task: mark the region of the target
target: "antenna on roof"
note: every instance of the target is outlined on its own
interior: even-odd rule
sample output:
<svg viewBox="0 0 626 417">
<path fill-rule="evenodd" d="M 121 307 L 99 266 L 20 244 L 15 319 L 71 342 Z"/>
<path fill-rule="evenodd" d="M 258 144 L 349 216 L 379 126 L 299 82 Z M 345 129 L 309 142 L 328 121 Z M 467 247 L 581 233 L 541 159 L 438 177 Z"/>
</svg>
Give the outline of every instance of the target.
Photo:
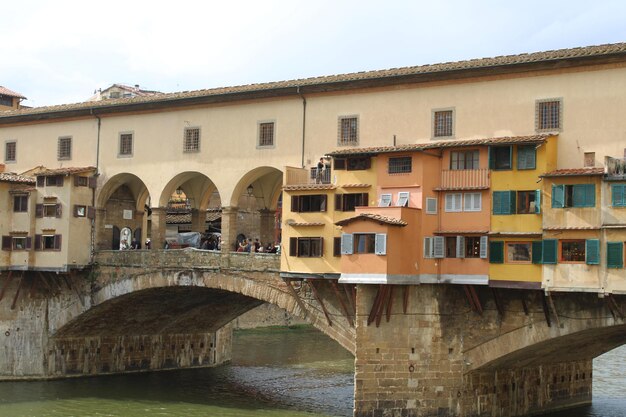
<svg viewBox="0 0 626 417">
<path fill-rule="evenodd" d="M 396 136 L 394 133 L 393 138 L 393 145 L 395 148 L 396 144 Z"/>
</svg>

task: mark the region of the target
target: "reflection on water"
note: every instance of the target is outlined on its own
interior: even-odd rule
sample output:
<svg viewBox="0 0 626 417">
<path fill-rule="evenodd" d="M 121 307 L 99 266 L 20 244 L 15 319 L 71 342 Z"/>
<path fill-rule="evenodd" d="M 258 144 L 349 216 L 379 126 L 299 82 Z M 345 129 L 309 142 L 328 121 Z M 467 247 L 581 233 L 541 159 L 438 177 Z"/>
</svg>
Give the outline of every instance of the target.
<svg viewBox="0 0 626 417">
<path fill-rule="evenodd" d="M 235 333 L 232 365 L 215 368 L 40 382 L 0 383 L 0 417 L 205 417 L 209 416 L 240 417 L 288 417 L 352 416 L 354 358 L 333 341 L 315 330 L 308 328 L 247 331 Z M 552 417 L 626 417 L 626 346 L 599 357 L 594 363 L 594 406 L 546 415 Z"/>
</svg>

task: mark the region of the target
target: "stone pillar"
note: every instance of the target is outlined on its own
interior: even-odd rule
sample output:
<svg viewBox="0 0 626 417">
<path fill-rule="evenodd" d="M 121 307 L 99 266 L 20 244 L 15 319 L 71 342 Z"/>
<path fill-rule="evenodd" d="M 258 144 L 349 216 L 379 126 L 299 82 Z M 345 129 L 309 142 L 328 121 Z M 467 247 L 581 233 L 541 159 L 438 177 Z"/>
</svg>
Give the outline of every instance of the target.
<svg viewBox="0 0 626 417">
<path fill-rule="evenodd" d="M 206 210 L 192 209 L 191 212 L 191 231 L 196 232 L 205 233 L 206 229 Z"/>
<path fill-rule="evenodd" d="M 110 250 L 112 242 L 112 229 L 105 229 L 106 219 L 106 209 L 102 208 L 95 208 L 95 244 L 96 250 Z"/>
<path fill-rule="evenodd" d="M 221 228 L 221 251 L 227 253 L 235 250 L 235 245 L 237 233 L 237 223 L 238 207 L 222 207 Z"/>
<path fill-rule="evenodd" d="M 266 244 L 274 241 L 275 211 L 276 210 L 264 209 L 259 210 L 260 214 L 260 239 L 262 244 Z"/>
<path fill-rule="evenodd" d="M 152 208 L 151 219 L 151 247 L 154 249 L 163 249 L 165 241 L 166 231 L 166 209 L 163 207 L 158 207 Z"/>
</svg>

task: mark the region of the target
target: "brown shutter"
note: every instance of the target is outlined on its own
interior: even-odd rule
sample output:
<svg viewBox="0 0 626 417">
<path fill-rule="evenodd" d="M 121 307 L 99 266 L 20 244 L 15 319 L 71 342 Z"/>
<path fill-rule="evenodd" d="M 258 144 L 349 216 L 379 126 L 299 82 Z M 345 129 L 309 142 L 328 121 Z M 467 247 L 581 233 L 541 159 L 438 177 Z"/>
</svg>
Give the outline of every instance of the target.
<svg viewBox="0 0 626 417">
<path fill-rule="evenodd" d="M 56 185 L 59 187 L 63 187 L 64 183 L 64 177 L 60 175 L 56 177 Z"/>
<path fill-rule="evenodd" d="M 94 189 L 97 187 L 97 178 L 95 177 L 89 177 L 88 180 L 88 187 Z"/>
<path fill-rule="evenodd" d="M 42 218 L 43 216 L 43 208 L 44 208 L 43 204 L 36 204 L 36 218 Z"/>
<path fill-rule="evenodd" d="M 299 212 L 299 196 L 292 196 L 291 199 L 291 212 Z"/>
<path fill-rule="evenodd" d="M 320 211 L 323 212 L 327 211 L 327 195 L 323 194 L 325 195 L 320 195 Z"/>
<path fill-rule="evenodd" d="M 341 256 L 341 237 L 334 237 L 333 240 L 333 256 L 337 257 Z"/>
<path fill-rule="evenodd" d="M 76 175 L 72 178 L 74 178 L 74 186 L 80 186 L 80 177 L 77 175 Z"/>
<path fill-rule="evenodd" d="M 35 251 L 38 251 L 42 249 L 42 235 L 38 234 L 35 234 Z"/>
<path fill-rule="evenodd" d="M 62 206 L 59 202 L 59 204 L 56 204 L 56 218 L 61 218 L 62 216 Z"/>
<path fill-rule="evenodd" d="M 45 183 L 45 177 L 43 176 L 37 176 L 37 187 L 44 187 Z"/>
<path fill-rule="evenodd" d="M 2 236 L 2 250 L 10 251 L 12 248 L 12 237 L 10 236 Z"/>
<path fill-rule="evenodd" d="M 89 206 L 88 208 L 87 206 L 87 217 L 92 220 L 95 219 L 96 212 L 94 207 Z"/>
<path fill-rule="evenodd" d="M 61 250 L 62 240 L 62 235 L 58 234 L 60 235 L 54 235 L 54 250 Z"/>
<path fill-rule="evenodd" d="M 31 250 L 32 248 L 32 237 L 28 236 L 27 235 L 26 240 L 25 249 L 27 250 Z"/>
<path fill-rule="evenodd" d="M 361 196 L 361 205 L 364 206 L 368 206 L 369 204 L 369 198 L 368 193 L 362 193 Z"/>
<path fill-rule="evenodd" d="M 346 166 L 346 159 L 344 158 L 335 158 L 334 161 L 334 169 L 337 170 L 345 170 Z"/>
<path fill-rule="evenodd" d="M 335 197 L 335 210 L 338 211 L 342 211 L 343 209 L 343 194 L 336 194 Z"/>
<path fill-rule="evenodd" d="M 289 243 L 289 256 L 297 256 L 297 238 L 295 237 L 291 237 Z"/>
<path fill-rule="evenodd" d="M 319 238 L 320 246 L 320 253 L 316 255 L 322 257 L 323 257 L 324 251 L 324 238 L 322 237 Z"/>
</svg>

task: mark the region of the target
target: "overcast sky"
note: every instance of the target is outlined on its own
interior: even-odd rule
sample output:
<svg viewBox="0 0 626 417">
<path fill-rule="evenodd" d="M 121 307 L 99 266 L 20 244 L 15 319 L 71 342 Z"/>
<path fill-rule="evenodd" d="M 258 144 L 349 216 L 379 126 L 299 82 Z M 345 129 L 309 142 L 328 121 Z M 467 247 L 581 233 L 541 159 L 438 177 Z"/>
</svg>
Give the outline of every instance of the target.
<svg viewBox="0 0 626 417">
<path fill-rule="evenodd" d="M 26 105 L 39 106 L 84 101 L 97 89 L 120 83 L 166 92 L 190 90 L 425 64 L 626 41 L 626 0 L 514 1 L 490 0 L 452 1 L 291 0 L 227 1 L 148 1 L 22 0 L 1 2 L 0 11 L 0 84 L 27 97 Z"/>
</svg>

